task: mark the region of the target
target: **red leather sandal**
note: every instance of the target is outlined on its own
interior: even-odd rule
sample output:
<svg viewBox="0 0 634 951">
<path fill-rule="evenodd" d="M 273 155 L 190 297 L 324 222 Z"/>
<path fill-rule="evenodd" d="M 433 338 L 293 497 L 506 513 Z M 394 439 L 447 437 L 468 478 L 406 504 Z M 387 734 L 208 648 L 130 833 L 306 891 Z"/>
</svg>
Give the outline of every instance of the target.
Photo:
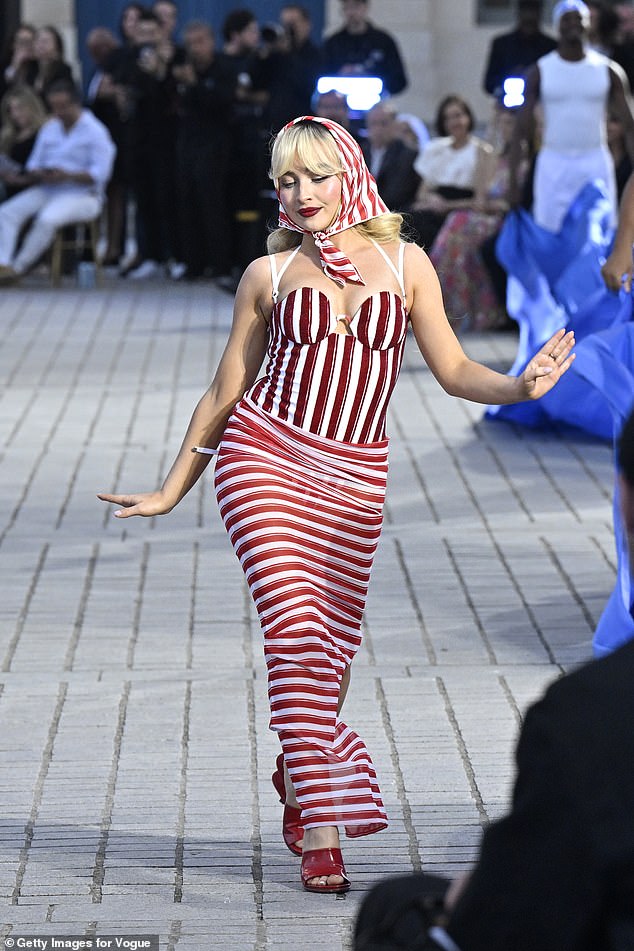
<svg viewBox="0 0 634 951">
<path fill-rule="evenodd" d="M 302 854 L 301 875 L 302 884 L 305 890 L 318 893 L 343 893 L 348 891 L 351 885 L 347 877 L 340 848 L 322 848 L 324 849 L 308 850 Z M 336 884 L 325 884 L 321 885 L 309 884 L 310 879 L 331 875 L 337 875 L 343 877 L 343 882 Z"/>
<path fill-rule="evenodd" d="M 276 770 L 272 775 L 272 782 L 280 798 L 280 802 L 284 804 L 282 824 L 282 833 L 285 844 L 294 855 L 301 856 L 302 852 L 303 827 L 301 819 L 301 810 L 286 804 L 286 791 L 284 779 L 284 760 L 283 753 L 280 753 L 276 760 Z"/>
</svg>

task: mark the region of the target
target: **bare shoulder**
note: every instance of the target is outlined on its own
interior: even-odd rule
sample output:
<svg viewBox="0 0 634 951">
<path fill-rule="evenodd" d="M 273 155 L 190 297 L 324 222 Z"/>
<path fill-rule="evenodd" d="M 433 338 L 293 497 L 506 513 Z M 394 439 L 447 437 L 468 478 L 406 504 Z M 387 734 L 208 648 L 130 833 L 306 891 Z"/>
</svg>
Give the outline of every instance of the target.
<svg viewBox="0 0 634 951">
<path fill-rule="evenodd" d="M 263 256 L 253 260 L 247 267 L 244 272 L 240 281 L 239 287 L 245 287 L 251 289 L 258 287 L 268 282 L 270 286 L 270 265 L 268 256 Z"/>
<path fill-rule="evenodd" d="M 473 135 L 472 140 L 480 152 L 485 155 L 493 155 L 495 151 L 494 147 L 490 143 L 483 139 Z"/>
<path fill-rule="evenodd" d="M 277 252 L 275 254 L 262 256 L 255 259 L 249 264 L 244 273 L 240 283 L 244 282 L 250 287 L 265 287 L 270 297 L 270 294 L 272 285 L 271 258 L 275 258 L 275 264 L 278 271 L 281 269 L 287 259 L 294 254 L 297 248 L 293 248 L 289 250 Z"/>
<path fill-rule="evenodd" d="M 434 270 L 433 266 L 428 256 L 422 247 L 410 241 L 405 243 L 404 262 L 405 269 L 410 268 L 414 270 L 422 268 Z"/>
<path fill-rule="evenodd" d="M 240 280 L 237 290 L 235 303 L 237 308 L 249 307 L 265 316 L 270 312 L 270 306 L 272 286 L 270 266 L 268 256 L 262 256 L 252 261 L 245 270 Z"/>
<path fill-rule="evenodd" d="M 434 267 L 425 251 L 418 245 L 412 242 L 408 242 L 405 247 L 404 262 L 404 269 L 406 285 L 408 292 L 408 298 L 412 301 L 417 287 L 420 289 L 429 288 L 430 284 L 434 286 L 437 284 L 437 276 Z"/>
</svg>

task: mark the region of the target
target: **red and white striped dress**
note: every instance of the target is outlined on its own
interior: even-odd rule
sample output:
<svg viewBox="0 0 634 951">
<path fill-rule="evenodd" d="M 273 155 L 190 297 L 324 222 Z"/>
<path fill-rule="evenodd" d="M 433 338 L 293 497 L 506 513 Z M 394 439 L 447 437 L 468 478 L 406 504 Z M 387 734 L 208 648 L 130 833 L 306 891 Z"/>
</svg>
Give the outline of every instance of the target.
<svg viewBox="0 0 634 951">
<path fill-rule="evenodd" d="M 271 255 L 274 305 L 270 325 L 269 359 L 264 374 L 238 403 L 225 429 L 216 466 L 215 484 L 220 511 L 251 590 L 263 630 L 269 685 L 272 730 L 277 730 L 302 813 L 304 827 L 342 825 L 349 836 L 363 835 L 385 828 L 387 820 L 372 761 L 363 742 L 336 714 L 341 679 L 361 643 L 361 623 L 373 558 L 380 534 L 387 470 L 386 409 L 400 369 L 407 329 L 403 271 L 404 245 L 400 245 L 398 269 L 377 244 L 398 279 L 402 295 L 386 291 L 370 295 L 348 322 L 351 333 L 336 333 L 337 319 L 324 292 L 308 287 L 294 290 L 278 301 L 279 281 L 295 255 L 290 255 L 279 275 Z"/>
</svg>

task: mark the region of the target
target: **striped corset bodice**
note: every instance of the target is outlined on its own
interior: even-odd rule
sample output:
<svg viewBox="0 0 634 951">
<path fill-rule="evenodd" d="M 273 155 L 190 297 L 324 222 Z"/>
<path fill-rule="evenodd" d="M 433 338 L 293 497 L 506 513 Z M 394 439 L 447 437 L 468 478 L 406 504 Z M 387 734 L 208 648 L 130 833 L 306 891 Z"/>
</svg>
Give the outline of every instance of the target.
<svg viewBox="0 0 634 951">
<path fill-rule="evenodd" d="M 247 396 L 265 412 L 320 436 L 351 443 L 370 443 L 384 438 L 387 407 L 401 367 L 408 319 L 403 299 L 393 291 L 381 291 L 368 296 L 352 316 L 336 315 L 325 292 L 308 287 L 294 289 L 275 304 L 271 316 L 268 361 L 264 375 L 251 389 Z M 342 333 L 337 329 L 343 319 L 348 332 Z"/>
</svg>

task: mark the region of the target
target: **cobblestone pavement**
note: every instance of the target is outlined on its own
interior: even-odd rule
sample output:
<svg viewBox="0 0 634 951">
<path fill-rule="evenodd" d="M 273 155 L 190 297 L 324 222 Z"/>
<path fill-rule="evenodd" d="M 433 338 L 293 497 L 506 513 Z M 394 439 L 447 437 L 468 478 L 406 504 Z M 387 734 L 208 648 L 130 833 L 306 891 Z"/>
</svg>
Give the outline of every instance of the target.
<svg viewBox="0 0 634 951">
<path fill-rule="evenodd" d="M 410 343 L 391 414 L 391 462 L 386 519 L 367 610 L 364 646 L 356 662 L 345 719 L 360 726 L 374 757 L 392 824 L 386 833 L 343 845 L 354 889 L 344 898 L 302 893 L 298 861 L 282 846 L 279 808 L 270 780 L 278 745 L 267 724 L 266 681 L 256 617 L 213 501 L 210 471 L 170 517 L 120 522 L 94 497 L 99 490 L 154 488 L 177 449 L 194 403 L 211 377 L 229 327 L 231 299 L 209 284 L 179 285 L 162 282 L 135 287 L 112 280 L 99 290 L 51 289 L 35 278 L 0 294 L 2 376 L 0 494 L 0 738 L 2 805 L 0 820 L 0 935 L 159 933 L 161 949 L 348 949 L 355 910 L 369 885 L 389 873 L 421 868 L 452 875 L 472 863 L 483 825 L 505 809 L 513 770 L 512 752 L 522 712 L 553 678 L 589 656 L 592 631 L 616 577 L 611 521 L 612 463 L 610 448 L 577 436 L 536 434 L 482 419 L 482 408 L 444 395 Z M 468 338 L 469 353 L 506 371 L 516 347 L 512 334 Z"/>
</svg>

